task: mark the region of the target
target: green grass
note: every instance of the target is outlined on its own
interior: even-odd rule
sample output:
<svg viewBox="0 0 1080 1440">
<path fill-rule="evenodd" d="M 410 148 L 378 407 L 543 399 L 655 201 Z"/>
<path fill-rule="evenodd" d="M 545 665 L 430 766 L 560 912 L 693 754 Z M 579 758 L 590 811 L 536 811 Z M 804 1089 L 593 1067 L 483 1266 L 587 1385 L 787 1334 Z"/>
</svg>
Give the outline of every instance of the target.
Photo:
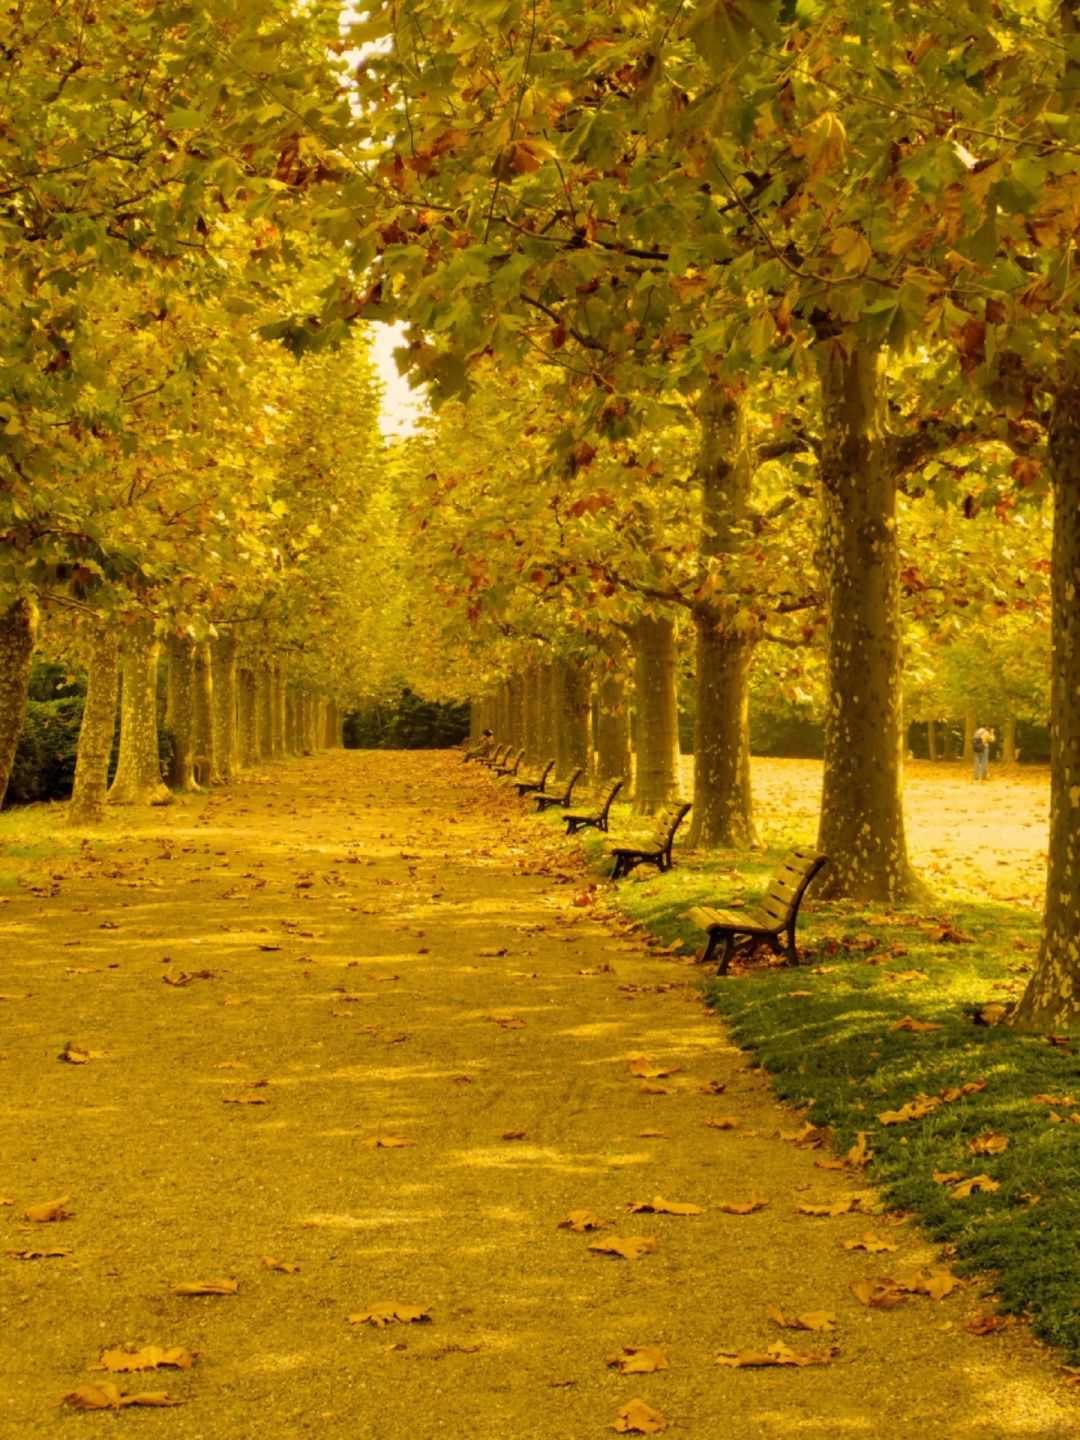
<svg viewBox="0 0 1080 1440">
<path fill-rule="evenodd" d="M 737 1042 L 772 1076 L 775 1092 L 815 1123 L 833 1126 L 841 1153 L 864 1130 L 875 1155 L 868 1173 L 893 1207 L 912 1212 L 933 1240 L 947 1246 L 959 1273 L 988 1276 L 1003 1312 L 1028 1315 L 1037 1333 L 1062 1348 L 1072 1362 L 1080 1358 L 1080 1125 L 1069 1120 L 1080 1108 L 1035 1102 L 1036 1094 L 1080 1097 L 1080 1040 L 1067 1050 L 1005 1028 L 975 1025 L 970 1012 L 982 1003 L 1016 998 L 1036 953 L 1039 921 L 1032 912 L 1000 904 L 940 901 L 929 906 L 884 909 L 814 901 L 812 889 L 800 919 L 801 968 L 763 967 L 727 979 L 703 976 L 707 1001 L 725 1017 Z M 781 850 L 687 855 L 663 878 L 649 870 L 619 885 L 617 905 L 667 944 L 680 939 L 689 953 L 699 948 L 702 936 L 684 917 L 690 905 L 750 898 L 763 891 Z M 942 1106 L 923 1119 L 884 1127 L 876 1118 L 921 1094 L 934 1095 L 948 1087 L 985 1078 L 986 1089 Z M 931 1178 L 934 1170 L 990 1175 L 1001 1188 L 960 1200 Z M 975 1156 L 968 1142 L 991 1132 L 1009 1139 L 1001 1155 Z M 942 1026 L 928 1034 L 897 1031 L 891 1027 L 907 1015 Z M 603 839 L 588 837 L 585 852 L 598 871 L 603 867 Z M 953 944 L 937 938 L 943 921 L 972 940 Z M 925 972 L 926 980 L 890 978 L 911 969 Z"/>
<path fill-rule="evenodd" d="M 26 877 L 33 869 L 25 862 L 40 862 L 42 866 L 78 853 L 80 843 L 74 838 L 57 832 L 57 808 L 48 804 L 13 808 L 0 814 L 0 893 L 17 891 L 20 877 Z"/>
</svg>

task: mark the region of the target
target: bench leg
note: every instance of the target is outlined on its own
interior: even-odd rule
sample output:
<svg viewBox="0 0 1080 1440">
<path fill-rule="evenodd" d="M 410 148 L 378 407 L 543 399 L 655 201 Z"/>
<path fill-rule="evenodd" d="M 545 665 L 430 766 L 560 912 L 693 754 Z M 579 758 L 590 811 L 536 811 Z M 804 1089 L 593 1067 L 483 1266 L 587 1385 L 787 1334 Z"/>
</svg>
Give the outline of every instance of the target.
<svg viewBox="0 0 1080 1440">
<path fill-rule="evenodd" d="M 795 933 L 794 926 L 790 926 L 786 933 L 786 959 L 788 964 L 794 966 L 799 966 L 799 955 L 795 940 Z"/>
<path fill-rule="evenodd" d="M 726 975 L 735 949 L 735 938 L 734 933 L 729 931 L 725 935 L 725 944 L 724 951 L 718 966 L 716 974 L 720 975 Z M 718 934 L 716 938 L 720 938 Z"/>
</svg>

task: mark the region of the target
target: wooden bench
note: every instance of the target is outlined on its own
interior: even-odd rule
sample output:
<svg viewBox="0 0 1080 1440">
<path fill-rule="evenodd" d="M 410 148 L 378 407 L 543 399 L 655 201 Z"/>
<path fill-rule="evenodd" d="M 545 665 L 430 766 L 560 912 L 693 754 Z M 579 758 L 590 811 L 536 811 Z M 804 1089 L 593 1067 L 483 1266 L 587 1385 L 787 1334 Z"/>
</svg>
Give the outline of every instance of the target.
<svg viewBox="0 0 1080 1440">
<path fill-rule="evenodd" d="M 564 791 L 560 794 L 536 793 L 534 797 L 537 803 L 538 812 L 542 813 L 548 808 L 554 806 L 569 807 L 573 790 L 584 771 L 584 767 L 579 767 L 570 776 Z"/>
<path fill-rule="evenodd" d="M 512 748 L 509 744 L 497 746 L 485 756 L 480 757 L 480 763 L 488 768 L 492 769 L 504 763 Z"/>
<path fill-rule="evenodd" d="M 491 767 L 494 774 L 499 777 L 511 776 L 516 775 L 524 757 L 526 751 L 522 747 L 516 754 L 509 756 L 501 763 Z"/>
<path fill-rule="evenodd" d="M 609 853 L 615 858 L 611 878 L 616 880 L 630 873 L 638 864 L 647 863 L 655 865 L 660 872 L 670 869 L 672 864 L 671 854 L 674 837 L 683 820 L 692 807 L 691 802 L 675 801 L 665 808 L 657 818 L 655 828 L 651 836 L 639 846 L 614 844 L 609 845 Z"/>
<path fill-rule="evenodd" d="M 492 753 L 495 741 L 489 737 L 474 745 L 470 745 L 465 748 L 462 758 L 465 763 L 472 761 L 486 761 Z"/>
<path fill-rule="evenodd" d="M 578 829 L 594 827 L 606 833 L 609 826 L 609 814 L 612 803 L 625 783 L 621 776 L 613 782 L 599 810 L 593 814 L 575 813 L 564 816 L 568 835 L 573 835 Z"/>
<path fill-rule="evenodd" d="M 556 764 L 555 759 L 550 759 L 537 779 L 514 781 L 518 796 L 522 797 L 531 794 L 543 793 L 548 779 Z"/>
<path fill-rule="evenodd" d="M 828 864 L 828 858 L 811 850 L 796 848 L 788 854 L 773 877 L 765 896 L 751 909 L 741 912 L 701 906 L 688 911 L 688 917 L 707 932 L 708 938 L 700 959 L 705 964 L 712 958 L 720 942 L 724 940 L 724 951 L 716 973 L 725 974 L 736 951 L 744 948 L 751 949 L 765 942 L 776 955 L 784 955 L 788 963 L 794 965 L 798 963 L 795 935 L 798 912 L 807 888 L 822 868 Z"/>
</svg>

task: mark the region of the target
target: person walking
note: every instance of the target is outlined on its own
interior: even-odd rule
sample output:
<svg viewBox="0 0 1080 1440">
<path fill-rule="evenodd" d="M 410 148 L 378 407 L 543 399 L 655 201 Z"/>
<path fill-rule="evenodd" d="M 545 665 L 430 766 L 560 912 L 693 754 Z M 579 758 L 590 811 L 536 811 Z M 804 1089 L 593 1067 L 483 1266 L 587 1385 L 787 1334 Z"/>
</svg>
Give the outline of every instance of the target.
<svg viewBox="0 0 1080 1440">
<path fill-rule="evenodd" d="M 980 725 L 975 731 L 973 736 L 972 747 L 974 767 L 973 777 L 976 781 L 988 779 L 989 771 L 990 746 L 996 737 L 993 729 Z"/>
</svg>

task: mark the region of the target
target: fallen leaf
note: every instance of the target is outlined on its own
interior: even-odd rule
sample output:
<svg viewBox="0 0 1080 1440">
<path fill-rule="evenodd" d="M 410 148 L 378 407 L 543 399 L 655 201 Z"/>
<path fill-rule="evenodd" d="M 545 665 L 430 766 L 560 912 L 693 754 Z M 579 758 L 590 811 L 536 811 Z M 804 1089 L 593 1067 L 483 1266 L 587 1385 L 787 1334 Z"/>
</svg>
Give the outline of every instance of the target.
<svg viewBox="0 0 1080 1440">
<path fill-rule="evenodd" d="M 653 1434 L 662 1432 L 666 1427 L 667 1422 L 662 1413 L 654 1409 L 641 1399 L 634 1399 L 621 1408 L 610 1428 L 619 1433 Z"/>
<path fill-rule="evenodd" d="M 557 1224 L 557 1228 L 562 1228 L 570 1230 L 575 1233 L 584 1233 L 604 1228 L 611 1222 L 598 1216 L 586 1209 L 570 1211 L 567 1216 Z"/>
<path fill-rule="evenodd" d="M 1011 1317 L 1002 1316 L 994 1313 L 985 1313 L 974 1318 L 964 1327 L 972 1334 L 981 1336 L 991 1334 L 1007 1327 L 1011 1321 Z"/>
<path fill-rule="evenodd" d="M 71 1248 L 56 1247 L 44 1249 L 11 1249 L 4 1252 L 10 1258 L 28 1261 L 49 1258 L 62 1258 L 72 1253 Z"/>
<path fill-rule="evenodd" d="M 717 1095 L 724 1093 L 727 1087 L 726 1082 L 713 1079 L 704 1083 L 700 1088 L 701 1093 Z"/>
<path fill-rule="evenodd" d="M 9 1206 L 13 1206 L 15 1202 L 14 1198 L 4 1196 L 0 1196 L 0 1207 Z"/>
<path fill-rule="evenodd" d="M 68 1040 L 57 1058 L 68 1063 L 78 1065 L 85 1064 L 93 1058 L 100 1058 L 99 1053 L 83 1049 Z"/>
<path fill-rule="evenodd" d="M 651 1081 L 643 1081 L 639 1084 L 639 1093 L 650 1095 L 666 1095 L 672 1093 L 670 1087 Z"/>
<path fill-rule="evenodd" d="M 716 1129 L 722 1131 L 729 1131 L 737 1128 L 739 1122 L 736 1117 L 724 1116 L 707 1118 L 704 1123 L 707 1127 Z"/>
<path fill-rule="evenodd" d="M 626 1346 L 620 1351 L 609 1356 L 606 1361 L 607 1367 L 617 1369 L 620 1374 L 651 1373 L 669 1368 L 667 1354 L 662 1348 L 653 1346 Z"/>
<path fill-rule="evenodd" d="M 687 1203 L 671 1202 L 657 1195 L 651 1201 L 635 1203 L 628 1206 L 629 1212 L 633 1214 L 644 1213 L 664 1214 L 686 1216 L 698 1215 L 704 1213 L 702 1207 Z"/>
<path fill-rule="evenodd" d="M 638 1138 L 670 1138 L 669 1133 L 656 1128 L 647 1128 L 638 1132 Z"/>
<path fill-rule="evenodd" d="M 517 1016 L 505 1016 L 489 1015 L 484 1017 L 501 1028 L 507 1030 L 524 1028 L 526 1022 L 521 1018 Z"/>
<path fill-rule="evenodd" d="M 237 1294 L 239 1287 L 239 1282 L 234 1279 L 225 1279 L 180 1283 L 172 1287 L 172 1293 L 179 1296 L 228 1295 Z"/>
<path fill-rule="evenodd" d="M 66 1207 L 71 1198 L 68 1194 L 57 1199 L 27 1208 L 22 1212 L 25 1219 L 34 1223 L 45 1223 L 62 1221 L 72 1218 L 72 1213 Z"/>
<path fill-rule="evenodd" d="M 817 1217 L 835 1217 L 850 1213 L 860 1208 L 862 1202 L 861 1196 L 852 1195 L 839 1198 L 835 1202 L 821 1204 L 807 1203 L 799 1203 L 796 1207 L 796 1213 Z"/>
<path fill-rule="evenodd" d="M 752 1192 L 751 1199 L 745 1202 L 723 1202 L 716 1207 L 723 1213 L 735 1215 L 748 1215 L 764 1208 L 769 1204 L 768 1200 L 756 1192 Z"/>
<path fill-rule="evenodd" d="M 680 1072 L 681 1067 L 653 1063 L 649 1057 L 642 1055 L 631 1058 L 629 1064 L 630 1073 L 640 1078 L 651 1080 L 669 1077 Z"/>
<path fill-rule="evenodd" d="M 501 1133 L 501 1139 L 505 1141 L 518 1141 L 528 1139 L 527 1131 L 523 1130 L 508 1130 Z"/>
<path fill-rule="evenodd" d="M 994 1155 L 1003 1153 L 1008 1147 L 1010 1141 L 1004 1134 L 991 1132 L 970 1141 L 968 1148 L 973 1155 Z"/>
<path fill-rule="evenodd" d="M 867 1147 L 866 1132 L 858 1132 L 855 1144 L 850 1147 L 845 1156 L 846 1163 L 853 1168 L 863 1168 L 867 1166 L 874 1152 Z"/>
<path fill-rule="evenodd" d="M 959 1171 L 944 1171 L 932 1170 L 932 1178 L 934 1183 L 942 1185 L 954 1184 L 964 1179 L 963 1173 Z"/>
<path fill-rule="evenodd" d="M 787 1315 L 776 1307 L 770 1306 L 766 1309 L 768 1316 L 774 1323 L 783 1328 L 816 1332 L 833 1332 L 836 1327 L 836 1316 L 830 1312 L 820 1311 L 813 1311 L 798 1315 Z"/>
<path fill-rule="evenodd" d="M 89 1384 L 81 1386 L 63 1397 L 61 1403 L 69 1405 L 73 1408 L 86 1410 L 117 1409 L 136 1406 L 170 1407 L 180 1405 L 181 1401 L 171 1398 L 164 1392 L 124 1394 L 119 1391 L 118 1387 L 110 1383 L 99 1385 Z"/>
<path fill-rule="evenodd" d="M 824 1351 L 801 1352 L 793 1350 L 778 1341 L 763 1351 L 720 1351 L 716 1357 L 717 1363 L 734 1368 L 761 1368 L 775 1366 L 803 1367 L 830 1363 L 836 1352 L 834 1348 Z"/>
<path fill-rule="evenodd" d="M 921 1021 L 909 1015 L 904 1017 L 889 1028 L 894 1032 L 902 1031 L 916 1033 L 926 1033 L 939 1030 L 943 1027 L 936 1023 Z"/>
<path fill-rule="evenodd" d="M 960 1285 L 959 1279 L 946 1270 L 929 1271 L 919 1270 L 908 1272 L 902 1272 L 891 1278 L 891 1282 L 898 1290 L 908 1293 L 923 1294 L 935 1300 L 944 1298 Z"/>
<path fill-rule="evenodd" d="M 834 1137 L 831 1127 L 827 1126 L 820 1126 L 807 1122 L 798 1132 L 790 1133 L 782 1133 L 781 1138 L 801 1148 L 818 1148 L 831 1145 Z"/>
<path fill-rule="evenodd" d="M 863 1280 L 852 1283 L 850 1287 L 852 1294 L 864 1305 L 870 1308 L 891 1309 L 907 1302 L 908 1294 L 902 1291 L 888 1278 L 876 1280 Z"/>
<path fill-rule="evenodd" d="M 657 1242 L 654 1237 L 640 1236 L 612 1236 L 592 1241 L 587 1248 L 594 1253 L 615 1256 L 629 1260 L 635 1260 L 646 1254 L 656 1252 Z"/>
<path fill-rule="evenodd" d="M 269 1256 L 261 1256 L 261 1262 L 264 1267 L 272 1271 L 288 1274 L 300 1273 L 301 1267 L 299 1263 L 276 1259 Z"/>
<path fill-rule="evenodd" d="M 943 1103 L 941 1097 L 919 1096 L 915 1100 L 908 1102 L 897 1110 L 881 1112 L 876 1116 L 881 1125 L 889 1126 L 923 1118 L 931 1113 Z"/>
<path fill-rule="evenodd" d="M 876 1235 L 872 1232 L 865 1232 L 860 1238 L 841 1241 L 843 1248 L 850 1250 L 861 1250 L 870 1253 L 879 1253 L 889 1251 L 895 1251 L 897 1247 L 896 1243 L 890 1240 Z"/>
<path fill-rule="evenodd" d="M 197 1357 L 197 1353 L 180 1347 L 166 1349 L 156 1346 L 149 1346 L 137 1351 L 117 1349 L 103 1351 L 97 1364 L 91 1368 L 117 1373 L 124 1373 L 164 1368 L 191 1369 Z"/>
<path fill-rule="evenodd" d="M 1000 1189 L 1000 1183 L 986 1175 L 977 1175 L 958 1184 L 951 1192 L 951 1198 L 958 1199 L 968 1198 L 974 1193 L 980 1192 L 991 1193 Z"/>
<path fill-rule="evenodd" d="M 393 1301 L 375 1303 L 365 1311 L 348 1316 L 348 1324 L 369 1324 L 377 1328 L 384 1328 L 393 1324 L 427 1323 L 431 1321 L 429 1308 L 409 1305 Z"/>
<path fill-rule="evenodd" d="M 260 1094 L 245 1093 L 247 1094 L 227 1095 L 222 1096 L 223 1103 L 250 1106 L 259 1106 L 269 1104 L 269 1098 Z"/>
<path fill-rule="evenodd" d="M 397 1149 L 414 1147 L 417 1142 L 403 1137 L 378 1135 L 363 1141 L 365 1147 L 375 1149 Z"/>
</svg>

